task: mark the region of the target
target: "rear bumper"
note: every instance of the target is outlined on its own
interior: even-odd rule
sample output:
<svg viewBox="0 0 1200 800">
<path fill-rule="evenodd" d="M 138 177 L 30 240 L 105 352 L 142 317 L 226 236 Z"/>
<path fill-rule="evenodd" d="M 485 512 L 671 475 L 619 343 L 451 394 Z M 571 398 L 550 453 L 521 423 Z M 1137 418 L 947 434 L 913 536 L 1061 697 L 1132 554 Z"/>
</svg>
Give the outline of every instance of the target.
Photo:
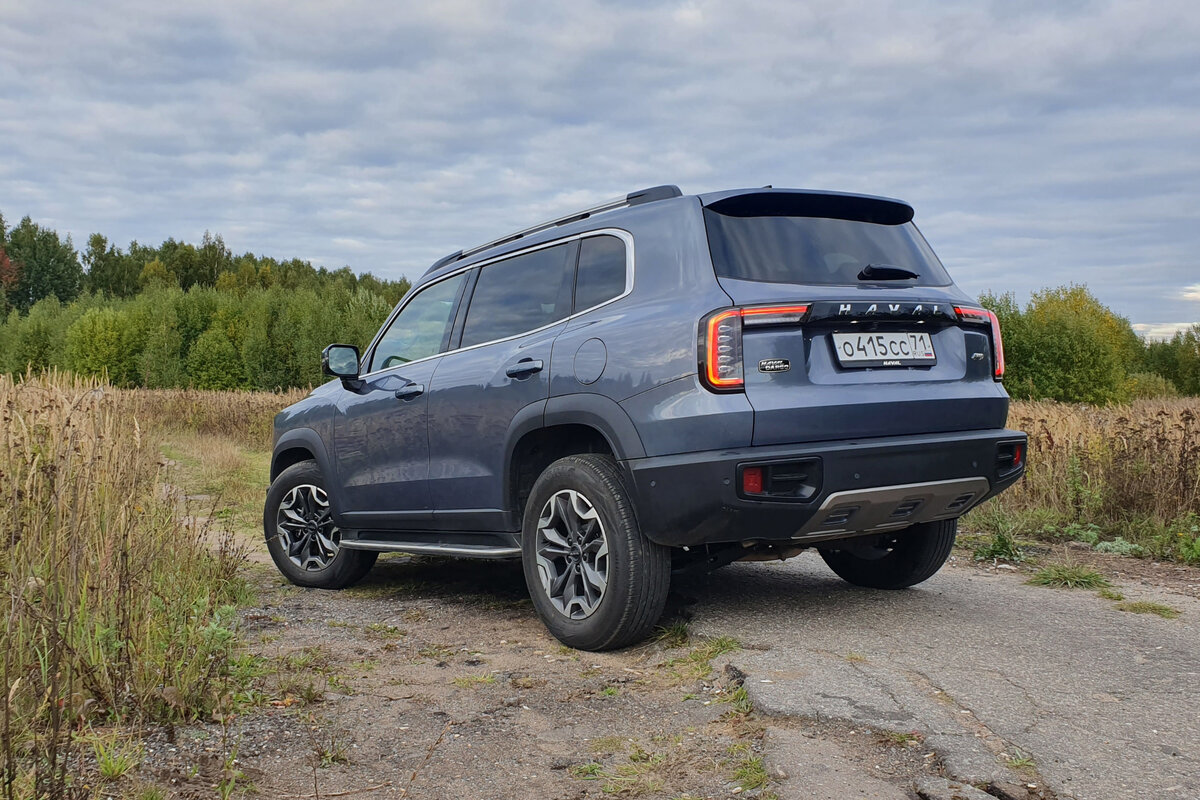
<svg viewBox="0 0 1200 800">
<path fill-rule="evenodd" d="M 957 517 L 1016 482 L 1025 471 L 1024 457 L 1016 468 L 1003 463 L 1002 451 L 1017 443 L 1026 451 L 1026 434 L 1012 430 L 999 429 L 806 444 L 752 447 L 629 460 L 622 463 L 634 491 L 641 528 L 652 541 L 671 546 L 750 541 L 786 542 L 798 545 L 871 532 L 891 530 L 926 521 Z M 740 490 L 743 467 L 805 459 L 816 466 L 816 491 L 806 500 L 753 499 Z"/>
</svg>

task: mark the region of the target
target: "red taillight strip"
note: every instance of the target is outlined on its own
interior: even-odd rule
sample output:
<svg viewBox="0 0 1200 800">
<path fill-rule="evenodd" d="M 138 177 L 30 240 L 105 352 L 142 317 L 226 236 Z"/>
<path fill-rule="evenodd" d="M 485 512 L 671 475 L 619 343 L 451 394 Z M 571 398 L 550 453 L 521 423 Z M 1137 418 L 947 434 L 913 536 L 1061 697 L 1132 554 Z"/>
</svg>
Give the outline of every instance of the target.
<svg viewBox="0 0 1200 800">
<path fill-rule="evenodd" d="M 994 380 L 1002 380 L 1005 370 L 1005 360 L 1002 337 L 998 317 L 991 310 L 980 308 L 955 306 L 954 310 L 962 321 L 975 324 L 990 325 L 993 354 Z"/>
<path fill-rule="evenodd" d="M 810 308 L 809 304 L 794 304 L 796 305 L 761 306 L 742 308 L 743 323 L 748 326 L 779 324 L 790 324 L 802 322 Z"/>
</svg>

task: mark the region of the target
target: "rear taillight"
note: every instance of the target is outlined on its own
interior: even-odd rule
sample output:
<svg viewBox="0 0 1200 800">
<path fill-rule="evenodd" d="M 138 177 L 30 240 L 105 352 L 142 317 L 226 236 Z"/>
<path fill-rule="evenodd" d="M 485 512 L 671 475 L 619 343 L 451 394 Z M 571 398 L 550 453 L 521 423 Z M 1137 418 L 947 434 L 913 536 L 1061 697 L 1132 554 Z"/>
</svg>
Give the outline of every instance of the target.
<svg viewBox="0 0 1200 800">
<path fill-rule="evenodd" d="M 1005 370 L 1005 361 L 1003 345 L 1000 327 L 997 316 L 990 310 L 981 308 L 956 306 L 955 310 L 961 322 L 990 326 L 993 354 L 994 380 L 1002 380 Z"/>
<path fill-rule="evenodd" d="M 742 327 L 797 324 L 802 322 L 809 309 L 809 304 L 791 304 L 787 305 L 759 306 L 725 309 L 714 312 L 702 320 L 699 347 L 699 371 L 708 387 L 716 391 L 738 391 L 744 389 L 744 374 L 742 350 Z"/>
</svg>

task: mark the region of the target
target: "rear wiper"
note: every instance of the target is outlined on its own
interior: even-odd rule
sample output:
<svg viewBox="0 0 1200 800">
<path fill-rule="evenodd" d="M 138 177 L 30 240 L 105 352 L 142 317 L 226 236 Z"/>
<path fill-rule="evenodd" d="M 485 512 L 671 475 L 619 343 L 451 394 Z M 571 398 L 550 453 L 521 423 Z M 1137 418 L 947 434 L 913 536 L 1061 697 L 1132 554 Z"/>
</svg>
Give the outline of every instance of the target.
<svg viewBox="0 0 1200 800">
<path fill-rule="evenodd" d="M 902 280 L 920 278 L 919 274 L 901 267 L 884 264 L 867 264 L 858 274 L 858 280 Z"/>
</svg>

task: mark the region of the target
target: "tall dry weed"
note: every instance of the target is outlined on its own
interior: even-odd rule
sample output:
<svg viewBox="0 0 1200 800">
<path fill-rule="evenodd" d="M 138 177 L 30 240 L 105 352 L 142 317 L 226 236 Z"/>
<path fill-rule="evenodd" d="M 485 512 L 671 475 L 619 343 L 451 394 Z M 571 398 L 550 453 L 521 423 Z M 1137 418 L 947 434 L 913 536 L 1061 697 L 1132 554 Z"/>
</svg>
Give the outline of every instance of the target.
<svg viewBox="0 0 1200 800">
<path fill-rule="evenodd" d="M 0 646 L 3 650 L 0 740 L 3 780 L 0 789 L 4 797 L 67 797 L 74 734 L 93 721 L 172 720 L 203 714 L 220 701 L 235 637 L 234 602 L 246 589 L 237 572 L 242 557 L 226 542 L 214 548 L 204 529 L 184 523 L 174 498 L 160 485 L 157 441 L 139 419 L 140 404 L 94 381 L 51 374 L 15 381 L 0 375 L 0 532 L 5 546 L 0 554 L 0 583 L 5 591 Z"/>
<path fill-rule="evenodd" d="M 306 396 L 307 391 L 299 389 L 277 392 L 174 390 L 118 390 L 123 407 L 147 426 L 224 435 L 238 438 L 257 447 L 267 448 L 271 445 L 272 421 L 278 411 Z"/>
<path fill-rule="evenodd" d="M 1058 526 L 1085 524 L 1142 544 L 1154 555 L 1191 560 L 1199 541 L 1191 529 L 1200 514 L 1200 398 L 1140 400 L 1131 404 L 1100 407 L 1056 403 L 1051 401 L 1013 402 L 1008 424 L 1029 433 L 1028 471 L 1024 479 L 994 501 L 993 507 L 1047 521 Z"/>
</svg>

